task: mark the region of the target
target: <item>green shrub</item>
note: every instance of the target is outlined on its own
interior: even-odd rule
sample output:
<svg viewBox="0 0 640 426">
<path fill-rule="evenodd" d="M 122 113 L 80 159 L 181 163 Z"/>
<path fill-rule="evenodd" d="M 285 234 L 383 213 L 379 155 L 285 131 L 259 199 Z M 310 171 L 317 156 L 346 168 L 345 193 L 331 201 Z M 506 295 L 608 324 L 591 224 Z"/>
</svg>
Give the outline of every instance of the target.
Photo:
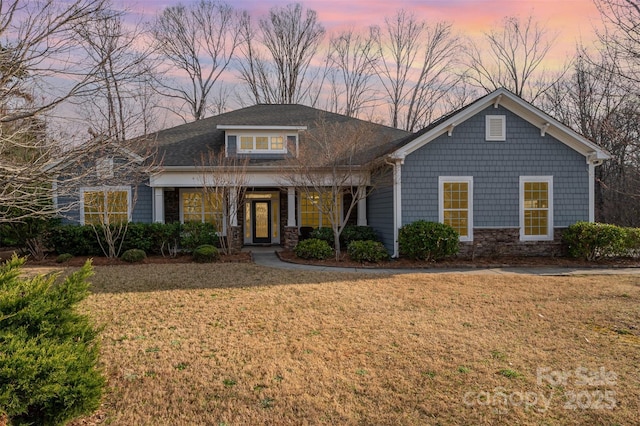
<svg viewBox="0 0 640 426">
<path fill-rule="evenodd" d="M 578 222 L 568 227 L 563 234 L 563 240 L 567 247 L 569 256 L 589 260 L 593 260 L 606 257 L 614 257 L 624 255 L 629 249 L 631 242 L 626 229 L 618 226 L 608 224 L 584 222 Z"/>
<path fill-rule="evenodd" d="M 216 261 L 219 257 L 219 251 L 215 246 L 211 245 L 201 245 L 196 248 L 193 252 L 193 257 L 196 262 L 201 263 L 208 263 Z"/>
<path fill-rule="evenodd" d="M 180 247 L 189 252 L 193 252 L 198 247 L 202 245 L 216 245 L 218 238 L 215 228 L 212 223 L 188 222 L 183 225 L 180 234 Z"/>
<path fill-rule="evenodd" d="M 27 424 L 48 425 L 61 424 L 77 416 L 89 413 L 98 408 L 105 381 L 96 366 L 98 358 L 97 334 L 88 317 L 77 312 L 75 306 L 87 296 L 89 286 L 87 279 L 92 273 L 91 263 L 87 262 L 81 269 L 56 284 L 57 275 L 38 276 L 31 278 L 22 278 L 20 269 L 25 260 L 14 257 L 0 267 L 0 340 L 2 347 L 0 354 L 0 417 L 6 415 L 10 424 Z"/>
<path fill-rule="evenodd" d="M 342 246 L 349 247 L 350 243 L 354 241 L 378 241 L 378 237 L 372 227 L 366 226 L 360 226 L 346 225 L 343 230 L 340 237 Z"/>
<path fill-rule="evenodd" d="M 144 250 L 138 249 L 129 249 L 124 252 L 121 256 L 121 260 L 128 262 L 133 263 L 141 262 L 142 260 L 146 259 L 146 254 Z"/>
<path fill-rule="evenodd" d="M 74 257 L 72 254 L 68 253 L 64 253 L 57 256 L 56 261 L 58 263 L 65 263 L 72 259 Z"/>
<path fill-rule="evenodd" d="M 150 241 L 150 245 L 148 253 L 159 255 L 168 253 L 169 247 L 174 247 L 178 245 L 180 241 L 180 236 L 182 225 L 178 222 L 173 223 L 156 223 L 146 224 L 146 231 L 147 237 Z"/>
<path fill-rule="evenodd" d="M 377 263 L 389 259 L 389 254 L 382 243 L 374 241 L 367 240 L 363 241 L 354 241 L 349 244 L 347 251 L 351 259 L 357 262 L 372 262 Z"/>
<path fill-rule="evenodd" d="M 627 233 L 626 244 L 626 248 L 629 252 L 630 255 L 639 255 L 640 249 L 640 228 L 626 228 Z"/>
<path fill-rule="evenodd" d="M 47 235 L 46 244 L 58 254 L 69 253 L 75 256 L 89 256 L 102 255 L 103 253 L 99 245 L 97 236 L 92 227 L 88 225 L 83 226 L 70 224 L 68 225 L 63 225 L 52 228 Z"/>
<path fill-rule="evenodd" d="M 334 236 L 333 229 L 329 227 L 320 227 L 314 229 L 310 234 L 310 239 L 317 239 L 322 240 L 327 242 L 330 247 L 334 247 L 334 240 L 335 242 Z"/>
<path fill-rule="evenodd" d="M 457 254 L 459 250 L 459 235 L 451 226 L 444 224 L 433 222 L 428 222 L 421 219 L 410 224 L 405 225 L 400 229 L 399 236 L 399 246 L 401 254 L 413 259 L 427 260 L 431 261 L 438 260 Z"/>
<path fill-rule="evenodd" d="M 294 252 L 298 257 L 306 259 L 325 259 L 331 257 L 333 254 L 333 249 L 328 245 L 327 241 L 315 238 L 311 238 L 300 242 L 294 247 Z"/>
</svg>

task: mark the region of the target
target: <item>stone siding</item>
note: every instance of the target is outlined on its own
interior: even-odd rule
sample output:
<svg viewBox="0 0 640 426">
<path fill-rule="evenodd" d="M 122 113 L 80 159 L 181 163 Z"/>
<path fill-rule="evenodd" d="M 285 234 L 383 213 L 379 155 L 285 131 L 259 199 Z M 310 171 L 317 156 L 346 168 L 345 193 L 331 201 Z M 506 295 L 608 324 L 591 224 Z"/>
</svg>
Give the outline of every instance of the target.
<svg viewBox="0 0 640 426">
<path fill-rule="evenodd" d="M 554 239 L 551 241 L 520 241 L 520 232 L 518 228 L 502 228 L 500 229 L 474 229 L 473 233 L 474 241 L 460 243 L 460 248 L 459 257 L 465 258 L 486 257 L 525 256 L 542 256 L 551 257 L 562 256 L 566 254 L 565 248 L 562 242 L 562 234 L 566 228 L 556 228 L 554 231 Z"/>
</svg>

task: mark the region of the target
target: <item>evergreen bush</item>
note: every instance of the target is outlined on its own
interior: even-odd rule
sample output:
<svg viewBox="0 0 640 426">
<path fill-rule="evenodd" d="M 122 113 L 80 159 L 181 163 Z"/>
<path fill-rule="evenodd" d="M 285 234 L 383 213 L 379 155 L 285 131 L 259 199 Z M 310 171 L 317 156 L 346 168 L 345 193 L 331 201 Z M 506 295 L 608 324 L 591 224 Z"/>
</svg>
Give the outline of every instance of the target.
<svg viewBox="0 0 640 426">
<path fill-rule="evenodd" d="M 459 235 L 451 226 L 441 223 L 419 220 L 401 227 L 399 234 L 399 242 L 400 254 L 408 257 L 414 259 L 433 261 L 442 259 L 446 257 L 456 255 L 459 250 Z"/>
<path fill-rule="evenodd" d="M 347 251 L 351 259 L 357 262 L 369 262 L 378 263 L 389 259 L 389 254 L 383 244 L 376 241 L 363 240 L 359 241 L 354 241 L 349 244 Z"/>
<path fill-rule="evenodd" d="M 121 256 L 121 260 L 132 263 L 142 262 L 145 258 L 146 260 L 146 254 L 144 250 L 136 249 L 129 249 L 124 252 Z"/>
<path fill-rule="evenodd" d="M 588 260 L 594 260 L 602 258 L 623 256 L 638 248 L 636 245 L 640 246 L 636 241 L 637 235 L 634 228 L 625 228 L 609 224 L 585 222 L 577 222 L 568 227 L 563 234 L 563 241 L 567 246 L 568 254 L 572 257 L 580 258 Z"/>
<path fill-rule="evenodd" d="M 92 273 L 91 263 L 87 262 L 81 269 L 57 283 L 57 275 L 43 275 L 30 278 L 22 278 L 20 269 L 25 260 L 14 257 L 0 266 L 0 412 L 0 420 L 5 415 L 10 424 L 58 425 L 98 408 L 105 380 L 96 366 L 98 358 L 97 332 L 86 315 L 79 314 L 74 307 L 87 296 L 89 286 L 87 279 Z"/>
<path fill-rule="evenodd" d="M 202 263 L 210 263 L 216 261 L 219 257 L 219 251 L 215 246 L 211 245 L 201 245 L 196 248 L 193 252 L 193 258 L 195 262 Z"/>
<path fill-rule="evenodd" d="M 294 252 L 298 257 L 306 259 L 325 259 L 333 256 L 333 249 L 328 245 L 327 241 L 315 238 L 311 238 L 300 242 L 294 247 Z"/>
</svg>

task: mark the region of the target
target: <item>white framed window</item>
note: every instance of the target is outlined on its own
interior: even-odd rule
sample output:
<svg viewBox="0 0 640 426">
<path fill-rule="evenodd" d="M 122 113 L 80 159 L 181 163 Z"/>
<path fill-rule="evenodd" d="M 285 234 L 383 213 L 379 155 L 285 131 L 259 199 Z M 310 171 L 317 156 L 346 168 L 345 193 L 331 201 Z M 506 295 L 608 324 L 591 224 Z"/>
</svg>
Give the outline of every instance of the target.
<svg viewBox="0 0 640 426">
<path fill-rule="evenodd" d="M 487 115 L 485 118 L 486 121 L 485 138 L 486 141 L 506 141 L 506 115 Z"/>
<path fill-rule="evenodd" d="M 322 227 L 332 227 L 332 222 L 330 216 L 331 212 L 340 216 L 337 218 L 342 224 L 342 194 L 338 194 L 338 211 L 335 211 L 335 207 L 331 192 L 317 193 L 319 192 L 301 192 L 299 199 L 299 224 L 303 227 L 311 227 L 315 228 Z"/>
<path fill-rule="evenodd" d="M 96 175 L 99 180 L 110 179 L 114 177 L 114 163 L 113 158 L 109 157 L 105 157 L 96 159 Z"/>
<path fill-rule="evenodd" d="M 523 241 L 536 241 L 553 240 L 553 176 L 520 176 L 520 239 Z"/>
<path fill-rule="evenodd" d="M 100 187 L 90 187 L 80 188 L 80 224 L 106 225 L 127 222 L 131 221 L 131 188 L 127 186 L 104 186 Z"/>
<path fill-rule="evenodd" d="M 279 134 L 275 135 L 263 134 L 241 134 L 237 136 L 237 152 L 242 153 L 287 153 L 287 145 L 285 142 L 295 141 L 296 136 Z"/>
<path fill-rule="evenodd" d="M 180 221 L 183 223 L 192 222 L 209 223 L 213 224 L 217 232 L 225 233 L 224 208 L 224 193 L 214 191 L 208 192 L 197 189 L 182 189 L 180 192 Z"/>
<path fill-rule="evenodd" d="M 473 177 L 469 176 L 439 176 L 439 221 L 452 227 L 460 234 L 460 241 L 473 241 Z"/>
</svg>

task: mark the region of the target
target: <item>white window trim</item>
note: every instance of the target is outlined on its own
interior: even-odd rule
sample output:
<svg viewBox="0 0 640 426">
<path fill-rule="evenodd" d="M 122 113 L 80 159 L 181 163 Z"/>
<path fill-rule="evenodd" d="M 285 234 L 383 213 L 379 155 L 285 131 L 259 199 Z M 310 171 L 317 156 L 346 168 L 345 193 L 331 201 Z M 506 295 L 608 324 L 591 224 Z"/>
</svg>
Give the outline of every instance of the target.
<svg viewBox="0 0 640 426">
<path fill-rule="evenodd" d="M 80 187 L 80 201 L 79 205 L 80 213 L 80 224 L 85 226 L 85 217 L 84 206 L 85 192 L 95 192 L 100 191 L 105 192 L 114 192 L 127 191 L 127 217 L 129 222 L 133 221 L 132 220 L 132 195 L 130 186 L 99 186 L 95 187 Z"/>
<path fill-rule="evenodd" d="M 519 181 L 519 191 L 520 237 L 520 241 L 552 241 L 554 238 L 554 227 L 553 223 L 554 213 L 553 204 L 554 206 L 553 189 L 553 176 L 520 176 Z M 524 184 L 532 182 L 544 182 L 548 183 L 548 200 L 549 204 L 548 208 L 547 235 L 531 236 L 533 235 L 525 235 L 525 219 L 524 196 Z"/>
<path fill-rule="evenodd" d="M 439 176 L 438 181 L 438 199 L 439 221 L 440 223 L 444 223 L 444 183 L 468 183 L 468 213 L 467 236 L 460 236 L 459 240 L 463 242 L 469 242 L 473 241 L 473 176 Z"/>
<path fill-rule="evenodd" d="M 198 193 L 204 195 L 205 191 L 201 189 L 184 189 L 180 188 L 179 191 L 179 219 L 181 224 L 184 224 L 183 196 L 184 193 Z M 226 219 L 227 211 L 227 206 L 224 200 L 224 194 L 223 197 L 223 210 L 222 215 L 223 227 L 222 236 L 227 236 L 227 217 Z M 204 223 L 204 207 L 201 213 L 201 223 Z"/>
<path fill-rule="evenodd" d="M 506 141 L 506 115 L 485 115 L 485 141 Z M 491 136 L 489 131 L 490 127 L 490 120 L 501 119 L 502 128 L 501 135 L 496 137 L 497 136 Z"/>
<path fill-rule="evenodd" d="M 296 138 L 296 144 L 297 142 L 297 135 L 284 133 L 238 133 L 231 136 L 236 136 L 236 153 L 242 153 L 249 154 L 254 153 L 267 154 L 269 153 L 284 154 L 288 152 L 287 150 L 288 138 L 292 136 Z M 255 149 L 255 141 L 256 137 L 265 137 L 269 138 L 269 148 L 271 145 L 271 137 L 282 137 L 282 149 Z M 253 144 L 254 148 L 250 149 L 241 149 L 241 137 L 253 137 Z"/>
</svg>

